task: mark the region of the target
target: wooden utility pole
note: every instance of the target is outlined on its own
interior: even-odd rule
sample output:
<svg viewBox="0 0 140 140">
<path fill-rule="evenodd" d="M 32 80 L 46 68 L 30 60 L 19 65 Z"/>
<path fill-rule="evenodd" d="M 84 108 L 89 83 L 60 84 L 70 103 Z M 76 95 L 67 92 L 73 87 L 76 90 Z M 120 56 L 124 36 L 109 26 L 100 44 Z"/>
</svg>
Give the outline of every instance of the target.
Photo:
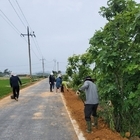
<svg viewBox="0 0 140 140">
<path fill-rule="evenodd" d="M 59 62 L 57 62 L 57 73 L 59 70 Z"/>
<path fill-rule="evenodd" d="M 44 77 L 44 60 L 46 60 L 42 58 L 41 61 L 42 59 L 42 63 L 43 73 L 43 79 Z"/>
<path fill-rule="evenodd" d="M 24 37 L 25 36 L 29 37 L 28 38 L 28 46 L 29 60 L 29 67 L 30 73 L 30 77 L 32 80 L 32 75 L 31 62 L 31 57 L 30 44 L 30 35 L 32 37 L 36 37 L 33 31 L 33 34 L 30 34 L 29 31 L 29 27 L 27 25 L 27 34 L 22 34 L 20 35 Z"/>
<path fill-rule="evenodd" d="M 54 68 L 53 68 L 55 72 L 56 70 L 56 60 L 54 58 L 53 62 L 54 60 Z"/>
</svg>

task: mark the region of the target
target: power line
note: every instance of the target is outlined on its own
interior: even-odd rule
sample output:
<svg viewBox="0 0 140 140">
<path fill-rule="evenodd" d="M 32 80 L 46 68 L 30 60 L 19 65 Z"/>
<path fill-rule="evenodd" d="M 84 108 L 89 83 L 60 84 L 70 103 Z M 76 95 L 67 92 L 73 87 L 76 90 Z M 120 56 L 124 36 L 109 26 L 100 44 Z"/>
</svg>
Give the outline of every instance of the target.
<svg viewBox="0 0 140 140">
<path fill-rule="evenodd" d="M 29 26 L 30 28 L 32 27 L 29 25 L 29 23 L 26 18 L 17 0 L 15 0 L 17 4 L 19 9 L 20 9 L 20 11 L 22 14 L 26 22 Z M 38 51 L 39 53 L 40 51 L 40 55 L 43 56 L 40 49 L 38 48 L 40 48 L 36 39 L 36 37 L 35 39 L 33 38 L 34 43 Z M 31 29 L 31 30 L 32 30 L 33 29 Z M 36 40 L 36 43 L 35 41 Z"/>
<path fill-rule="evenodd" d="M 2 13 L 1 16 L 11 27 L 15 30 L 18 35 L 22 33 L 16 28 L 16 27 L 10 20 L 4 13 L 1 9 L 0 12 Z M 24 38 L 24 39 L 26 42 L 28 41 Z M 3 14 L 3 15 L 2 16 L 2 14 Z"/>
<path fill-rule="evenodd" d="M 16 13 L 23 25 L 26 27 L 25 24 L 24 24 L 16 10 L 10 0 L 9 1 L 12 7 Z M 29 25 L 29 24 L 21 9 L 18 2 L 16 1 L 17 4 L 19 9 L 20 9 L 21 12 L 28 25 Z M 39 59 L 35 52 L 34 53 L 33 49 L 31 49 L 38 59 Z"/>
<path fill-rule="evenodd" d="M 9 1 L 9 2 L 17 15 L 24 26 L 26 29 L 26 26 L 18 14 L 16 10 L 12 4 L 10 0 Z"/>
<path fill-rule="evenodd" d="M 32 74 L 31 65 L 31 59 L 30 46 L 30 36 L 35 37 L 34 31 L 33 34 L 29 34 L 29 27 L 27 27 L 27 34 L 21 34 L 21 36 L 24 36 L 22 37 L 27 36 L 28 36 L 28 45 L 29 59 L 29 63 L 30 75 L 31 79 L 32 78 Z"/>
<path fill-rule="evenodd" d="M 14 30 L 16 30 L 16 32 L 20 34 L 21 33 L 16 27 L 9 19 L 4 13 L 2 10 L 0 10 L 1 12 L 4 16 L 11 24 L 10 24 L 3 18 L 12 28 L 14 27 Z M 12 25 L 13 26 L 11 26 L 11 25 Z"/>
<path fill-rule="evenodd" d="M 43 73 L 43 78 L 44 76 L 44 70 L 45 72 L 44 67 L 44 60 L 46 59 L 42 58 L 41 61 L 42 61 L 42 65 Z"/>
<path fill-rule="evenodd" d="M 32 48 L 31 49 L 32 51 L 38 59 L 39 59 L 39 58 Z"/>
<path fill-rule="evenodd" d="M 36 38 L 34 39 L 33 37 L 34 44 L 35 44 L 38 51 L 43 58 L 42 52 L 41 54 L 41 51 Z M 35 40 L 36 40 L 36 41 L 35 42 Z"/>
<path fill-rule="evenodd" d="M 4 13 L 4 11 L 3 13 L 1 9 L 0 12 L 4 15 L 1 15 L 4 20 L 19 34 L 21 34 L 21 33 L 16 27 L 9 19 Z M 17 15 L 20 20 L 24 26 L 25 27 L 26 26 L 21 18 L 18 13 L 17 10 L 11 2 L 10 0 L 9 1 L 9 2 Z M 19 11 L 23 14 L 22 15 L 26 21 L 28 25 L 29 25 L 29 24 L 20 6 L 18 2 L 16 1 L 18 0 L 15 0 L 19 9 L 21 10 Z M 43 58 L 43 56 L 39 47 L 37 40 L 36 39 L 36 43 L 34 39 L 33 39 L 35 45 L 38 51 L 36 52 L 40 52 L 39 53 Z M 38 59 L 39 59 L 39 58 L 34 51 L 32 47 L 31 48 L 32 52 L 33 52 Z M 28 41 L 24 38 L 26 42 Z"/>
<path fill-rule="evenodd" d="M 16 2 L 24 18 L 28 25 L 29 25 L 29 24 L 21 8 L 18 2 L 17 1 L 17 0 L 16 1 Z"/>
</svg>

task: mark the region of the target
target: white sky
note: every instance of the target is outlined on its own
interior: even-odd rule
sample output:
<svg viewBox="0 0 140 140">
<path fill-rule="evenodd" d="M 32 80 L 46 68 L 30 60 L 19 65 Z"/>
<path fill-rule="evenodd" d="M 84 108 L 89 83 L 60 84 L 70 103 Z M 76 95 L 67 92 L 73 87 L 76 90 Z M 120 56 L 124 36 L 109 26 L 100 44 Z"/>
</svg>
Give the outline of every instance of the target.
<svg viewBox="0 0 140 140">
<path fill-rule="evenodd" d="M 98 30 L 106 24 L 106 20 L 101 17 L 98 12 L 99 12 L 101 6 L 106 6 L 107 0 L 0 0 L 0 55 L 0 72 L 7 68 L 17 74 L 22 73 L 29 73 L 29 62 L 28 45 L 27 36 L 23 37 L 20 36 L 20 33 L 27 34 L 27 26 L 29 26 L 30 33 L 35 32 L 36 38 L 30 37 L 31 54 L 32 72 L 33 73 L 42 71 L 42 57 L 44 60 L 44 67 L 45 71 L 51 71 L 57 69 L 57 64 L 54 68 L 55 63 L 53 62 L 58 62 L 59 70 L 64 71 L 66 70 L 67 63 L 67 59 L 74 54 L 82 54 L 86 51 L 89 46 L 89 40 L 94 34 L 95 30 Z M 19 8 L 20 5 L 21 11 Z M 136 0 L 139 2 L 140 0 Z"/>
</svg>

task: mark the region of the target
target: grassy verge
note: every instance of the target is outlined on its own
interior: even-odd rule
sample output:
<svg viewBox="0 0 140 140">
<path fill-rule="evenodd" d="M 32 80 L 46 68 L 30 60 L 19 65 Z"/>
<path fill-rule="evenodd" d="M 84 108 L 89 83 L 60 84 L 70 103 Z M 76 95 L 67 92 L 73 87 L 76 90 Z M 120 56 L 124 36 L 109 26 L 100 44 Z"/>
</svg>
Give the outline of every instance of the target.
<svg viewBox="0 0 140 140">
<path fill-rule="evenodd" d="M 4 79 L 1 78 L 0 81 L 0 99 L 1 99 L 11 94 L 12 92 L 12 88 L 10 86 L 9 79 L 8 78 Z M 32 81 L 28 78 L 20 78 L 22 82 L 22 86 L 19 88 L 21 89 L 33 84 L 38 81 L 42 79 L 35 79 Z"/>
</svg>

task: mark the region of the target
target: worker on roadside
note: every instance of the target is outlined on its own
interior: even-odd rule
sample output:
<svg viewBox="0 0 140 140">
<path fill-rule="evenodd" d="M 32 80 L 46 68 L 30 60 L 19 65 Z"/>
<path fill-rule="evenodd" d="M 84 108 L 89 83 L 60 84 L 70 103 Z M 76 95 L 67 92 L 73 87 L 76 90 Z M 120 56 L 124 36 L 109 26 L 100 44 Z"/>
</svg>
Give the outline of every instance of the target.
<svg viewBox="0 0 140 140">
<path fill-rule="evenodd" d="M 79 88 L 77 93 L 79 93 L 83 91 L 85 92 L 86 97 L 86 101 L 84 103 L 85 105 L 84 110 L 85 118 L 87 125 L 87 129 L 85 130 L 89 133 L 91 133 L 92 129 L 91 125 L 92 127 L 92 125 L 97 127 L 98 126 L 98 122 L 97 109 L 99 103 L 99 99 L 96 85 L 94 83 L 93 79 L 89 76 L 87 76 L 84 81 L 84 84 Z M 91 123 L 91 117 L 92 115 L 94 119 L 94 123 Z"/>
<path fill-rule="evenodd" d="M 56 79 L 56 93 L 61 91 L 62 81 L 61 73 L 60 75 L 59 73 Z"/>
<path fill-rule="evenodd" d="M 67 87 L 68 83 L 67 81 L 63 81 L 62 79 L 61 91 L 62 92 L 64 93 L 64 89 L 66 89 L 68 92 L 68 85 Z"/>
<path fill-rule="evenodd" d="M 22 85 L 20 78 L 16 75 L 15 74 L 11 74 L 10 81 L 10 85 L 13 91 L 13 97 L 17 102 L 19 97 L 20 88 L 19 84 Z"/>
<path fill-rule="evenodd" d="M 49 77 L 50 90 L 50 92 L 54 92 L 51 90 L 54 89 L 55 79 L 54 74 L 53 76 L 53 72 L 52 71 Z"/>
</svg>

